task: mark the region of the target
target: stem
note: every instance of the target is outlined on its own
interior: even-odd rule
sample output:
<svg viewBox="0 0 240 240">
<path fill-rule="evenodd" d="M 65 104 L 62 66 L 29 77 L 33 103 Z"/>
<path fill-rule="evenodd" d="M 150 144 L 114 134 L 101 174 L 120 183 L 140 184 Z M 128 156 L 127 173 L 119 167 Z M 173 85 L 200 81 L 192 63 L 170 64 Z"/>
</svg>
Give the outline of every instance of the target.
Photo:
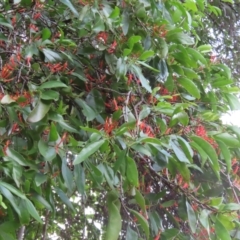
<svg viewBox="0 0 240 240">
<path fill-rule="evenodd" d="M 18 232 L 18 238 L 16 239 L 21 240 L 25 239 L 24 238 L 25 229 L 26 227 L 25 226 L 21 226 Z"/>
</svg>

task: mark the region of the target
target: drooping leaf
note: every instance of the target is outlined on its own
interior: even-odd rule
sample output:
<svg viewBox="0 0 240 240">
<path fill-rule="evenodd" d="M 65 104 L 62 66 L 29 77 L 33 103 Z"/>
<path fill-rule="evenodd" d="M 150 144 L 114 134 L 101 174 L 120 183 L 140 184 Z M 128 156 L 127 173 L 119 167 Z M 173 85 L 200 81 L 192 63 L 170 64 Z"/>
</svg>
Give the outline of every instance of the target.
<svg viewBox="0 0 240 240">
<path fill-rule="evenodd" d="M 77 156 L 73 162 L 74 165 L 78 164 L 84 161 L 90 156 L 96 152 L 103 144 L 106 141 L 103 139 L 89 144 L 85 147 L 82 150 Z"/>
<path fill-rule="evenodd" d="M 188 222 L 192 232 L 194 233 L 196 232 L 197 224 L 197 220 L 196 215 L 192 207 L 188 202 L 189 201 L 186 201 L 186 205 L 188 218 Z"/>
<path fill-rule="evenodd" d="M 137 166 L 134 160 L 135 159 L 133 159 L 129 157 L 127 157 L 127 167 L 126 174 L 128 181 L 132 184 L 137 187 L 139 184 L 138 175 L 138 171 Z"/>
<path fill-rule="evenodd" d="M 50 109 L 51 105 L 51 102 L 49 101 L 43 100 L 39 100 L 37 104 L 33 110 L 29 115 L 27 119 L 27 121 L 31 123 L 35 123 L 41 121 L 43 119 Z"/>
</svg>

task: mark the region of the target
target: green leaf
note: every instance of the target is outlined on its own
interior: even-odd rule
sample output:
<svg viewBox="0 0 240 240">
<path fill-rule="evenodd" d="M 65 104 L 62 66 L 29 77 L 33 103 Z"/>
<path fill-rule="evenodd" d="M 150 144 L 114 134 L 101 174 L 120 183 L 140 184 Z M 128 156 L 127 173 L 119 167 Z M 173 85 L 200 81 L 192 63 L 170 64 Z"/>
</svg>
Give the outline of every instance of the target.
<svg viewBox="0 0 240 240">
<path fill-rule="evenodd" d="M 157 65 L 158 69 L 160 72 L 157 76 L 157 80 L 162 82 L 166 82 L 167 79 L 169 75 L 169 73 L 166 61 L 165 59 L 161 59 Z"/>
<path fill-rule="evenodd" d="M 49 137 L 49 141 L 52 142 L 57 141 L 59 137 L 57 129 L 55 124 L 52 122 L 50 128 Z"/>
<path fill-rule="evenodd" d="M 142 112 L 140 112 L 138 117 L 139 121 L 145 118 L 150 114 L 151 110 L 149 107 L 145 106 L 143 106 L 142 110 L 140 111 Z"/>
<path fill-rule="evenodd" d="M 46 208 L 50 211 L 54 211 L 53 210 L 50 204 L 40 195 L 36 193 L 31 193 L 31 198 L 36 201 L 40 203 Z"/>
<path fill-rule="evenodd" d="M 64 181 L 65 184 L 70 194 L 71 193 L 73 192 L 74 185 L 73 176 L 72 172 L 67 165 L 67 159 L 63 158 L 62 159 L 62 166 L 61 170 Z"/>
<path fill-rule="evenodd" d="M 139 60 L 143 60 L 144 61 L 151 57 L 155 54 L 155 52 L 151 50 L 149 50 L 144 52 L 140 55 Z"/>
<path fill-rule="evenodd" d="M 192 149 L 188 142 L 183 138 L 179 136 L 177 136 L 177 140 L 183 151 L 187 157 L 190 162 L 192 162 L 192 158 L 194 154 Z"/>
<path fill-rule="evenodd" d="M 39 100 L 37 104 L 33 110 L 29 115 L 27 119 L 28 122 L 33 123 L 41 121 L 43 119 L 50 109 L 51 105 L 51 102 L 49 101 L 43 100 Z"/>
<path fill-rule="evenodd" d="M 82 150 L 77 156 L 74 161 L 73 164 L 75 165 L 80 163 L 84 161 L 90 156 L 96 152 L 103 144 L 106 141 L 103 139 L 89 144 L 85 147 Z"/>
<path fill-rule="evenodd" d="M 84 111 L 82 111 L 84 115 L 87 119 L 87 121 L 92 121 L 96 116 L 97 115 L 93 109 L 86 104 L 86 102 L 81 99 L 75 99 L 75 102 L 84 109 L 82 110 Z"/>
<path fill-rule="evenodd" d="M 214 149 L 211 144 L 208 143 L 208 142 L 201 138 L 196 136 L 194 136 L 190 138 L 199 145 L 208 156 L 210 161 L 210 165 L 211 165 L 214 171 L 218 178 L 220 177 L 219 170 L 220 172 L 220 165 L 219 167 L 218 157 L 215 150 Z"/>
<path fill-rule="evenodd" d="M 136 163 L 135 163 L 134 159 L 131 158 L 127 156 L 127 166 L 126 175 L 129 182 L 135 186 L 138 187 L 139 183 L 138 176 L 138 171 Z"/>
<path fill-rule="evenodd" d="M 20 210 L 16 202 L 17 199 L 15 198 L 9 190 L 0 184 L 0 191 L 10 203 L 18 215 L 22 214 L 20 212 Z"/>
<path fill-rule="evenodd" d="M 16 188 L 10 184 L 9 184 L 5 182 L 0 181 L 0 186 L 1 186 L 8 189 L 10 191 L 17 196 L 23 199 L 26 199 L 26 196 Z"/>
<path fill-rule="evenodd" d="M 74 171 L 74 176 L 78 192 L 82 195 L 85 193 L 85 175 L 84 168 L 80 165 L 82 164 L 77 164 L 76 166 L 75 164 Z"/>
<path fill-rule="evenodd" d="M 137 43 L 141 40 L 141 36 L 131 36 L 128 40 L 127 42 L 130 49 L 132 49 L 135 43 Z"/>
<path fill-rule="evenodd" d="M 114 19 L 115 18 L 119 17 L 120 11 L 120 10 L 116 5 L 113 11 L 112 11 L 109 17 L 110 18 Z"/>
<path fill-rule="evenodd" d="M 194 49 L 192 48 L 188 48 L 187 50 L 188 54 L 189 52 L 191 56 L 192 54 L 192 57 L 197 63 L 198 61 L 205 65 L 207 65 L 207 62 L 203 55 Z"/>
<path fill-rule="evenodd" d="M 28 163 L 28 161 L 26 161 L 22 155 L 13 149 L 9 147 L 8 147 L 6 151 L 7 155 L 9 158 L 17 163 L 22 166 L 28 166 L 32 164 Z"/>
<path fill-rule="evenodd" d="M 215 232 L 219 240 L 230 240 L 233 238 L 231 238 L 229 233 L 223 224 L 218 220 L 216 220 L 215 225 Z"/>
<path fill-rule="evenodd" d="M 133 231 L 128 225 L 126 237 L 126 240 L 138 240 L 139 239 L 138 236 L 137 232 Z"/>
<path fill-rule="evenodd" d="M 49 28 L 44 28 L 42 31 L 42 41 L 43 41 L 50 38 L 51 36 L 51 32 Z"/>
<path fill-rule="evenodd" d="M 49 82 L 45 82 L 38 88 L 42 89 L 55 88 L 63 88 L 67 87 L 67 85 L 59 81 L 47 81 Z"/>
<path fill-rule="evenodd" d="M 61 2 L 69 8 L 73 13 L 76 17 L 79 17 L 79 13 L 78 12 L 73 5 L 70 0 L 60 0 L 60 2 Z"/>
<path fill-rule="evenodd" d="M 51 50 L 52 49 L 43 48 L 42 50 L 45 56 L 45 62 L 53 62 L 62 60 L 61 56 L 57 53 Z"/>
<path fill-rule="evenodd" d="M 144 231 L 146 236 L 146 239 L 149 239 L 149 226 L 148 222 L 141 214 L 134 210 L 130 209 L 130 213 L 131 211 L 137 219 L 139 223 Z"/>
<path fill-rule="evenodd" d="M 203 227 L 207 230 L 207 231 L 209 235 L 210 230 L 209 227 L 209 223 L 208 219 L 209 211 L 205 209 L 203 209 L 200 214 L 199 216 L 199 220 Z"/>
<path fill-rule="evenodd" d="M 227 172 L 230 173 L 231 169 L 231 154 L 227 146 L 221 141 L 217 141 L 218 143 L 219 148 L 221 151 L 221 153 L 223 157 L 223 159 L 226 163 L 227 168 Z"/>
<path fill-rule="evenodd" d="M 180 78 L 177 79 L 177 81 L 183 88 L 187 90 L 187 92 L 191 94 L 193 96 L 198 99 L 200 98 L 200 92 L 198 88 L 194 83 L 194 82 L 189 79 L 180 77 Z"/>
<path fill-rule="evenodd" d="M 179 144 L 176 140 L 172 140 L 170 144 L 177 158 L 180 162 L 190 163 L 187 157 L 181 148 Z"/>
<path fill-rule="evenodd" d="M 52 100 L 57 101 L 59 98 L 59 93 L 55 91 L 51 90 L 44 90 L 46 91 L 42 92 L 40 97 L 42 98 L 40 99 L 47 100 Z"/>
<path fill-rule="evenodd" d="M 146 79 L 142 73 L 141 69 L 137 66 L 136 65 L 132 65 L 131 67 L 132 71 L 136 74 L 137 77 L 140 81 L 142 85 L 142 87 L 144 87 L 148 92 L 152 92 L 152 90 L 148 80 Z"/>
<path fill-rule="evenodd" d="M 129 20 L 129 15 L 128 11 L 124 11 L 122 15 L 122 26 L 123 34 L 126 36 L 128 32 L 129 28 L 129 24 L 130 18 Z"/>
<path fill-rule="evenodd" d="M 188 35 L 184 33 L 180 32 L 175 32 L 169 31 L 167 35 L 166 36 L 167 41 L 170 42 L 174 42 L 183 44 L 188 45 L 193 45 L 194 43 L 194 39 Z"/>
<path fill-rule="evenodd" d="M 26 199 L 25 202 L 26 208 L 31 216 L 35 219 L 40 223 L 43 223 L 39 215 L 31 201 L 28 199 Z"/>
<path fill-rule="evenodd" d="M 137 190 L 136 189 L 135 199 L 138 204 L 144 213 L 146 212 L 146 209 L 145 200 L 142 194 Z"/>
<path fill-rule="evenodd" d="M 108 223 L 106 231 L 106 234 L 104 239 L 109 240 L 117 240 L 119 239 L 119 235 L 122 227 L 122 221 L 120 211 L 120 203 L 118 195 L 114 192 L 110 192 L 108 195 L 107 201 L 108 215 L 109 213 Z"/>
<path fill-rule="evenodd" d="M 188 218 L 188 222 L 192 232 L 194 233 L 196 232 L 197 224 L 197 219 L 194 211 L 192 207 L 188 202 L 187 200 L 186 202 L 186 206 Z"/>
<path fill-rule="evenodd" d="M 37 173 L 34 180 L 35 180 L 36 186 L 40 186 L 41 185 L 45 182 L 46 182 L 48 178 L 47 175 L 45 175 L 41 173 Z"/>
<path fill-rule="evenodd" d="M 228 133 L 219 133 L 221 134 L 214 135 L 214 137 L 217 141 L 218 140 L 222 141 L 226 145 L 231 148 L 233 148 L 240 147 L 240 143 L 239 140 L 232 135 Z"/>
<path fill-rule="evenodd" d="M 75 210 L 71 202 L 65 193 L 59 188 L 56 187 L 54 188 L 56 192 L 60 198 L 63 202 L 65 204 L 74 212 L 75 212 Z"/>
<path fill-rule="evenodd" d="M 4 26 L 8 28 L 13 29 L 13 27 L 1 14 L 0 19 L 0 25 Z"/>
<path fill-rule="evenodd" d="M 236 211 L 240 210 L 240 204 L 236 203 L 227 203 L 229 204 L 225 204 L 222 210 L 223 211 Z"/>
<path fill-rule="evenodd" d="M 203 53 L 213 52 L 212 51 L 212 46 L 208 44 L 204 45 L 202 45 L 198 47 L 198 50 Z"/>
<path fill-rule="evenodd" d="M 227 100 L 231 110 L 240 110 L 240 104 L 239 100 L 235 95 L 228 93 L 224 93 L 225 96 Z"/>
</svg>

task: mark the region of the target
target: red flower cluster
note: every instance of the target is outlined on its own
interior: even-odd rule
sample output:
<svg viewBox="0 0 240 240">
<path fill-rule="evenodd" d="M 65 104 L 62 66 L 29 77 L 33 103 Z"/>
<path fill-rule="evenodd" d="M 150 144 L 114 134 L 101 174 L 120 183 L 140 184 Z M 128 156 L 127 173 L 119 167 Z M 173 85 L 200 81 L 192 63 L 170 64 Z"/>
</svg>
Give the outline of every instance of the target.
<svg viewBox="0 0 240 240">
<path fill-rule="evenodd" d="M 139 127 L 143 132 L 144 133 L 150 137 L 154 137 L 155 135 L 154 136 L 154 132 L 152 128 L 152 127 L 147 124 L 143 122 L 139 121 L 138 124 Z"/>
<path fill-rule="evenodd" d="M 62 72 L 66 70 L 67 70 L 67 62 L 63 63 L 64 64 L 60 63 L 55 63 L 57 64 L 49 63 L 45 64 L 45 66 L 49 68 L 49 70 L 53 73 Z"/>
<path fill-rule="evenodd" d="M 107 42 L 108 38 L 108 34 L 109 33 L 105 32 L 102 31 L 98 33 L 96 37 L 97 40 L 104 43 L 105 45 Z"/>
<path fill-rule="evenodd" d="M 205 141 L 209 142 L 216 150 L 218 147 L 218 146 L 214 139 L 211 138 L 207 136 L 207 133 L 205 127 L 201 125 L 200 124 L 197 128 L 196 126 L 195 133 L 196 135 L 202 137 Z"/>
<path fill-rule="evenodd" d="M 111 135 L 113 130 L 118 126 L 118 123 L 112 120 L 112 118 L 108 118 L 108 116 L 105 121 L 104 127 L 104 131 L 109 135 Z"/>
</svg>

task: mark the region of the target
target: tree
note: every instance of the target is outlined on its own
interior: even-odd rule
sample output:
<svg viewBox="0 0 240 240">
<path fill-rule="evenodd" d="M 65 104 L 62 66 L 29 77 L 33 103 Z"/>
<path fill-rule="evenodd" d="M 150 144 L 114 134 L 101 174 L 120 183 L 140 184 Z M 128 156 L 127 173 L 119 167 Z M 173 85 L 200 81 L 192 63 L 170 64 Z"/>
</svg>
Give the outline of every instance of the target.
<svg viewBox="0 0 240 240">
<path fill-rule="evenodd" d="M 57 239 L 132 239 L 240 239 L 239 205 L 240 173 L 239 168 L 240 128 L 223 125 L 220 119 L 221 115 L 230 109 L 239 109 L 240 104 L 236 95 L 240 90 L 235 84 L 229 67 L 221 63 L 212 53 L 212 47 L 204 39 L 202 22 L 214 7 L 203 0 L 193 1 L 156 1 L 135 0 L 98 1 L 74 0 L 37 1 L 24 0 L 11 2 L 4 0 L 0 17 L 0 55 L 1 59 L 0 90 L 1 179 L 0 184 L 0 239 Z"/>
</svg>

